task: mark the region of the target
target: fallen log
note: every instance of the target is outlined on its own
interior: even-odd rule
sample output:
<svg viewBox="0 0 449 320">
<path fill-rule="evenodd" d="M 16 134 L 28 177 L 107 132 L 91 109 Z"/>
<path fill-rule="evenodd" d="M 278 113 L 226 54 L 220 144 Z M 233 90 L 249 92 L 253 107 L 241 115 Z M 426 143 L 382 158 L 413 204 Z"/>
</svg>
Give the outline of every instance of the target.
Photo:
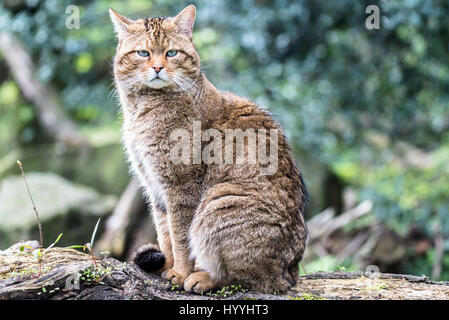
<svg viewBox="0 0 449 320">
<path fill-rule="evenodd" d="M 238 285 L 226 287 L 217 291 L 200 295 L 189 293 L 156 275 L 145 273 L 132 263 L 128 264 L 111 258 L 103 258 L 95 270 L 91 256 L 76 250 L 64 248 L 51 248 L 42 259 L 42 273 L 39 277 L 35 276 L 40 266 L 32 254 L 18 250 L 16 246 L 0 252 L 0 300 L 24 299 L 73 300 L 146 300 L 150 299 L 165 300 L 272 300 L 357 299 L 449 299 L 449 282 L 435 282 L 424 276 L 419 277 L 410 275 L 354 272 L 317 272 L 300 277 L 297 285 L 284 294 L 265 294 L 246 290 Z"/>
</svg>

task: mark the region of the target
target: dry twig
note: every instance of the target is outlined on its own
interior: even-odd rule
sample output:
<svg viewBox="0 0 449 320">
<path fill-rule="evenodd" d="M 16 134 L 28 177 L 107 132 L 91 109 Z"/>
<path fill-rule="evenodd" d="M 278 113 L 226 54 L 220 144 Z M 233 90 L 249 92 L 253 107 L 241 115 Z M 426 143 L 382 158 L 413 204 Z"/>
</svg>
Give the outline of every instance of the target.
<svg viewBox="0 0 449 320">
<path fill-rule="evenodd" d="M 40 221 L 39 214 L 36 207 L 33 199 L 27 182 L 25 173 L 23 167 L 23 163 L 22 165 L 21 161 L 17 160 L 17 163 L 21 171 L 22 176 L 24 180 L 27 191 L 30 199 L 32 203 L 33 209 L 36 215 L 39 229 L 40 239 L 40 246 L 42 249 L 43 245 L 43 237 L 42 226 Z"/>
</svg>

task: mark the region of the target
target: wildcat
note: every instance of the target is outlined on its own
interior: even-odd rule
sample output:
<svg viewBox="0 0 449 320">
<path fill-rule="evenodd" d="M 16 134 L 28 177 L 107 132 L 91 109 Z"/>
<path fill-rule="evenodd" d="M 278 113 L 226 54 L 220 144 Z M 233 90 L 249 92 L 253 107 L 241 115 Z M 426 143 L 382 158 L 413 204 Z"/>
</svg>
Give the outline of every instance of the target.
<svg viewBox="0 0 449 320">
<path fill-rule="evenodd" d="M 119 41 L 114 62 L 114 76 L 123 115 L 123 139 L 132 169 L 139 179 L 152 207 L 152 213 L 157 233 L 158 245 L 143 245 L 135 251 L 134 262 L 145 271 L 157 273 L 188 291 L 199 293 L 230 284 L 238 284 L 250 289 L 268 293 L 285 291 L 297 282 L 298 263 L 302 258 L 308 233 L 303 215 L 307 194 L 305 185 L 291 149 L 279 125 L 266 110 L 247 100 L 231 93 L 218 91 L 207 79 L 200 69 L 200 59 L 192 40 L 192 31 L 197 9 L 191 4 L 175 17 L 160 17 L 131 20 L 110 9 L 110 16 Z M 230 129 L 262 129 L 276 133 L 277 170 L 270 174 L 261 174 L 263 165 L 259 163 L 210 163 L 190 161 L 175 164 L 171 156 L 177 142 L 170 138 L 173 131 L 181 129 L 191 132 L 194 123 L 198 123 L 202 133 L 211 128 L 223 132 Z M 190 133 L 185 146 L 192 150 L 195 137 Z M 257 142 L 271 150 L 274 146 L 257 136 Z M 251 147 L 247 144 L 243 152 L 248 156 Z M 193 160 L 191 154 L 186 160 Z"/>
</svg>

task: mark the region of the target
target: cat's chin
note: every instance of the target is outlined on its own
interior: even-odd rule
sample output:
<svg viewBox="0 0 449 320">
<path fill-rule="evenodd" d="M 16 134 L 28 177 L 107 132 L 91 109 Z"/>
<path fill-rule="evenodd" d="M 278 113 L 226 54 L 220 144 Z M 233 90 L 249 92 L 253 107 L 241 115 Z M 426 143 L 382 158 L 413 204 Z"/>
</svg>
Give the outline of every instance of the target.
<svg viewBox="0 0 449 320">
<path fill-rule="evenodd" d="M 168 86 L 170 84 L 166 81 L 161 79 L 155 79 L 146 84 L 148 87 L 154 89 L 160 89 Z"/>
</svg>

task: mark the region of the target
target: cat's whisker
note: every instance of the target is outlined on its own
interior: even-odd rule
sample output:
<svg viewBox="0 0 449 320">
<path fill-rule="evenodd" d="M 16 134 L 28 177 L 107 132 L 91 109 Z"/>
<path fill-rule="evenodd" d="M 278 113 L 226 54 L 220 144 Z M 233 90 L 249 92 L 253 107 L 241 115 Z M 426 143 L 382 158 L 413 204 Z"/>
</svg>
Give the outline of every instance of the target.
<svg viewBox="0 0 449 320">
<path fill-rule="evenodd" d="M 130 77 L 123 79 L 118 80 L 121 86 L 128 90 L 132 88 L 134 85 L 142 81 L 141 78 L 142 77 L 136 76 L 132 76 L 134 77 Z"/>
<path fill-rule="evenodd" d="M 112 97 L 117 98 L 118 98 L 119 94 L 118 93 L 118 89 L 115 85 L 113 88 L 109 89 L 108 90 L 107 98 L 108 100 L 112 100 L 114 98 Z"/>
<path fill-rule="evenodd" d="M 196 99 L 199 97 L 200 93 L 197 85 L 194 80 L 186 76 L 180 75 L 176 73 L 171 72 L 167 72 L 168 77 L 170 77 L 166 80 L 170 82 L 188 95 Z M 130 90 L 137 84 L 142 82 L 146 77 L 150 76 L 151 72 L 145 72 L 135 76 L 131 76 L 121 79 L 117 80 L 121 87 L 126 90 Z M 118 92 L 117 86 L 111 90 L 111 94 L 116 95 Z"/>
<path fill-rule="evenodd" d="M 183 91 L 185 91 L 185 89 L 181 83 L 175 78 L 173 77 L 169 80 L 171 80 L 173 84 L 174 84 Z"/>
<path fill-rule="evenodd" d="M 180 76 L 174 73 L 171 73 L 170 76 L 174 83 L 185 92 L 190 95 L 193 96 L 197 90 L 197 86 L 193 83 L 191 79 L 183 77 Z"/>
<path fill-rule="evenodd" d="M 107 99 L 112 99 L 112 97 L 117 97 L 118 92 L 118 88 L 115 82 L 114 82 L 108 87 L 107 92 Z"/>
<path fill-rule="evenodd" d="M 178 81 L 181 83 L 182 87 L 187 93 L 191 94 L 193 92 L 193 88 L 186 82 L 180 79 Z"/>
<path fill-rule="evenodd" d="M 194 83 L 192 79 L 185 77 L 183 77 L 177 74 L 173 73 L 171 76 L 175 79 L 177 79 L 182 85 L 182 87 L 186 89 L 186 93 L 188 90 L 188 93 L 193 94 L 195 94 L 198 88 L 196 84 Z"/>
<path fill-rule="evenodd" d="M 204 66 L 200 66 L 200 70 L 203 70 L 210 67 L 211 66 L 213 65 L 211 64 Z"/>
<path fill-rule="evenodd" d="M 181 81 L 183 80 L 177 80 L 181 89 L 189 95 L 192 95 L 192 89 L 185 83 Z"/>
</svg>

